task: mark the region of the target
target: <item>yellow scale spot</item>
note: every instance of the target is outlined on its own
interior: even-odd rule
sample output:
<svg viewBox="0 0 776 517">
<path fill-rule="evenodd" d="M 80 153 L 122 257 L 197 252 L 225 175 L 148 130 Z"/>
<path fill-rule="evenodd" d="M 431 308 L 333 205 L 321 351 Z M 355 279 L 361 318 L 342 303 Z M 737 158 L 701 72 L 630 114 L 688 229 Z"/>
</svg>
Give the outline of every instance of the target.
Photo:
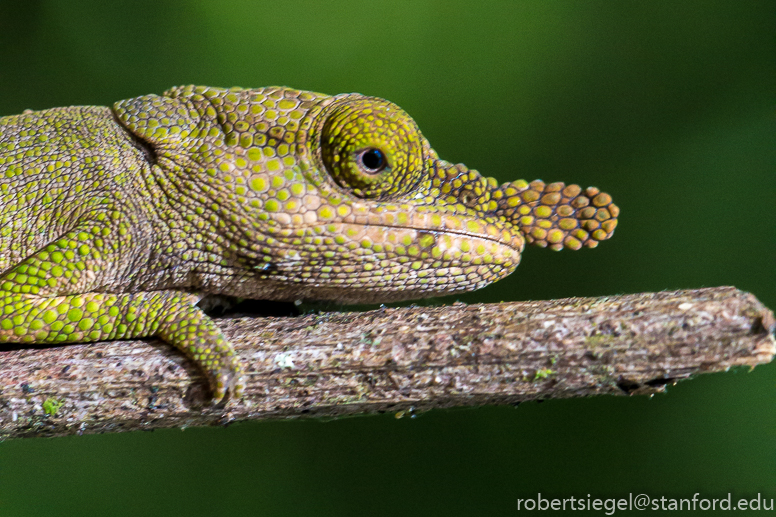
<svg viewBox="0 0 776 517">
<path fill-rule="evenodd" d="M 262 177 L 256 176 L 251 179 L 250 184 L 251 189 L 257 192 L 261 193 L 265 192 L 268 188 L 267 181 Z"/>
<path fill-rule="evenodd" d="M 82 318 L 83 314 L 82 310 L 78 308 L 71 308 L 67 313 L 67 318 L 69 321 L 74 322 L 78 321 Z"/>
<path fill-rule="evenodd" d="M 556 208 L 556 212 L 559 216 L 564 217 L 568 217 L 572 215 L 574 210 L 571 206 L 567 205 L 562 205 Z"/>
<path fill-rule="evenodd" d="M 582 244 L 580 241 L 573 237 L 569 236 L 568 235 L 563 242 L 566 247 L 573 250 L 577 250 L 581 248 Z"/>
<path fill-rule="evenodd" d="M 573 207 L 577 209 L 586 207 L 589 203 L 589 200 L 585 197 L 577 197 L 571 203 Z"/>
<path fill-rule="evenodd" d="M 565 235 L 562 231 L 557 229 L 553 229 L 548 232 L 547 237 L 547 241 L 553 244 L 562 242 Z"/>
<path fill-rule="evenodd" d="M 562 191 L 564 196 L 565 196 L 569 198 L 573 198 L 579 195 L 582 189 L 577 185 L 569 185 Z"/>
<path fill-rule="evenodd" d="M 539 199 L 539 194 L 536 192 L 532 190 L 526 190 L 522 195 L 523 200 L 526 202 L 531 202 L 535 201 Z"/>
<path fill-rule="evenodd" d="M 427 234 L 425 234 L 419 239 L 419 243 L 421 247 L 426 248 L 432 247 L 435 243 L 435 239 L 433 235 Z"/>
<path fill-rule="evenodd" d="M 325 205 L 320 207 L 317 211 L 318 217 L 325 220 L 331 220 L 334 216 L 334 210 L 329 206 Z"/>
<path fill-rule="evenodd" d="M 255 162 L 261 161 L 262 159 L 262 152 L 261 148 L 256 147 L 252 147 L 248 149 L 247 155 L 249 160 Z"/>
<path fill-rule="evenodd" d="M 302 183 L 296 182 L 298 183 L 295 183 L 291 184 L 290 189 L 291 193 L 296 197 L 300 197 L 299 198 L 303 196 L 305 192 L 305 185 Z"/>
<path fill-rule="evenodd" d="M 572 218 L 564 218 L 564 219 L 559 220 L 558 225 L 561 229 L 569 231 L 572 230 L 577 227 L 577 220 Z"/>
<path fill-rule="evenodd" d="M 467 230 L 472 232 L 475 233 L 480 233 L 482 232 L 482 228 L 481 224 L 477 221 L 473 220 L 469 220 L 466 224 Z"/>
<path fill-rule="evenodd" d="M 599 193 L 593 200 L 593 204 L 598 207 L 602 207 L 606 206 L 611 203 L 612 199 L 609 195 L 604 193 Z"/>
<path fill-rule="evenodd" d="M 552 210 L 549 206 L 541 205 L 534 208 L 534 214 L 538 217 L 544 219 L 549 218 L 552 214 Z"/>
<path fill-rule="evenodd" d="M 557 192 L 546 194 L 541 199 L 542 204 L 549 205 L 554 205 L 558 203 L 561 199 L 561 194 Z"/>
<path fill-rule="evenodd" d="M 282 168 L 280 160 L 276 158 L 267 161 L 266 166 L 268 170 L 273 172 L 281 170 Z M 277 176 L 273 178 L 273 186 L 275 186 L 275 180 L 276 178 L 281 181 L 280 186 L 282 186 L 283 179 Z"/>
</svg>

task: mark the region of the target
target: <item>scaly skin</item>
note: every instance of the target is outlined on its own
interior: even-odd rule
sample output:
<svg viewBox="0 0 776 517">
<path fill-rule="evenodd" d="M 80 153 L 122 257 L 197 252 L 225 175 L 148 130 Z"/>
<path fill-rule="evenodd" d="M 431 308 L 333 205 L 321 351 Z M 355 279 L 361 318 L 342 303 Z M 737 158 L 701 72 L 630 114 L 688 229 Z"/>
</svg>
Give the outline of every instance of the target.
<svg viewBox="0 0 776 517">
<path fill-rule="evenodd" d="M 569 184 L 518 181 L 501 184 L 474 171 L 439 159 L 408 114 L 385 100 L 353 94 L 331 96 L 276 87 L 251 90 L 185 87 L 116 103 L 113 107 L 69 107 L 0 118 L 0 341 L 24 343 L 63 343 L 158 336 L 186 353 L 206 372 L 216 402 L 243 391 L 242 369 L 233 351 L 212 320 L 195 305 L 201 295 L 214 294 L 269 300 L 326 299 L 345 303 L 394 301 L 475 290 L 510 274 L 518 264 L 526 241 L 555 249 L 593 247 L 613 234 L 618 210 L 607 194 Z"/>
</svg>

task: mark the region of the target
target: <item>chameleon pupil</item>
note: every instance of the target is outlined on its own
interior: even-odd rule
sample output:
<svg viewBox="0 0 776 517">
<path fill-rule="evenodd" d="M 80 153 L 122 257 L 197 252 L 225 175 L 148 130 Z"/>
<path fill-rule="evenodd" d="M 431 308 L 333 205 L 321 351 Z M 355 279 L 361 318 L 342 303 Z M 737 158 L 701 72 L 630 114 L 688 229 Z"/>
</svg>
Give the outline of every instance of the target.
<svg viewBox="0 0 776 517">
<path fill-rule="evenodd" d="M 363 152 L 361 156 L 361 161 L 367 171 L 373 173 L 378 172 L 384 168 L 385 160 L 383 153 L 378 149 L 372 148 Z"/>
</svg>

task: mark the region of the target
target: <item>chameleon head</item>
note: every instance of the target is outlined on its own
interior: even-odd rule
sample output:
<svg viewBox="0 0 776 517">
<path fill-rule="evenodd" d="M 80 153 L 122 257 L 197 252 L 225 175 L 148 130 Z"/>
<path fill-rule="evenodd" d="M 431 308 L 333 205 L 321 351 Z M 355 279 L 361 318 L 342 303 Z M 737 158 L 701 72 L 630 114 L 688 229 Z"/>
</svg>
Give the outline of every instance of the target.
<svg viewBox="0 0 776 517">
<path fill-rule="evenodd" d="M 189 237 L 188 261 L 195 257 L 207 290 L 244 297 L 280 299 L 332 299 L 344 302 L 368 302 L 417 298 L 478 289 L 513 272 L 526 242 L 555 249 L 593 247 L 613 234 L 618 210 L 606 193 L 559 183 L 517 181 L 501 184 L 468 168 L 439 159 L 410 116 L 389 101 L 355 94 L 331 96 L 276 87 L 253 90 L 181 87 L 160 95 L 118 102 L 114 108 L 121 123 L 153 149 L 156 162 L 151 171 L 167 193 L 165 203 L 198 234 L 213 235 L 209 243 Z"/>
</svg>

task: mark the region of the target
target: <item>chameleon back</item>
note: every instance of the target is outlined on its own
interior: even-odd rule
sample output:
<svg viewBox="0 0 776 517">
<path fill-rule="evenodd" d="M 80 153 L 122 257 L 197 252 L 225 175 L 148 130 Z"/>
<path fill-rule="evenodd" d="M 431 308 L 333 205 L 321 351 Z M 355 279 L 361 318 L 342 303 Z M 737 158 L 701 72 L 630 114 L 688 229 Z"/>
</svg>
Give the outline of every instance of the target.
<svg viewBox="0 0 776 517">
<path fill-rule="evenodd" d="M 90 216 L 89 212 L 96 209 L 105 198 L 115 198 L 122 192 L 130 199 L 139 186 L 137 172 L 144 164 L 142 151 L 135 146 L 132 137 L 115 120 L 108 107 L 74 107 L 53 109 L 0 118 L 0 248 L 0 273 L 74 228 L 81 218 Z"/>
</svg>

